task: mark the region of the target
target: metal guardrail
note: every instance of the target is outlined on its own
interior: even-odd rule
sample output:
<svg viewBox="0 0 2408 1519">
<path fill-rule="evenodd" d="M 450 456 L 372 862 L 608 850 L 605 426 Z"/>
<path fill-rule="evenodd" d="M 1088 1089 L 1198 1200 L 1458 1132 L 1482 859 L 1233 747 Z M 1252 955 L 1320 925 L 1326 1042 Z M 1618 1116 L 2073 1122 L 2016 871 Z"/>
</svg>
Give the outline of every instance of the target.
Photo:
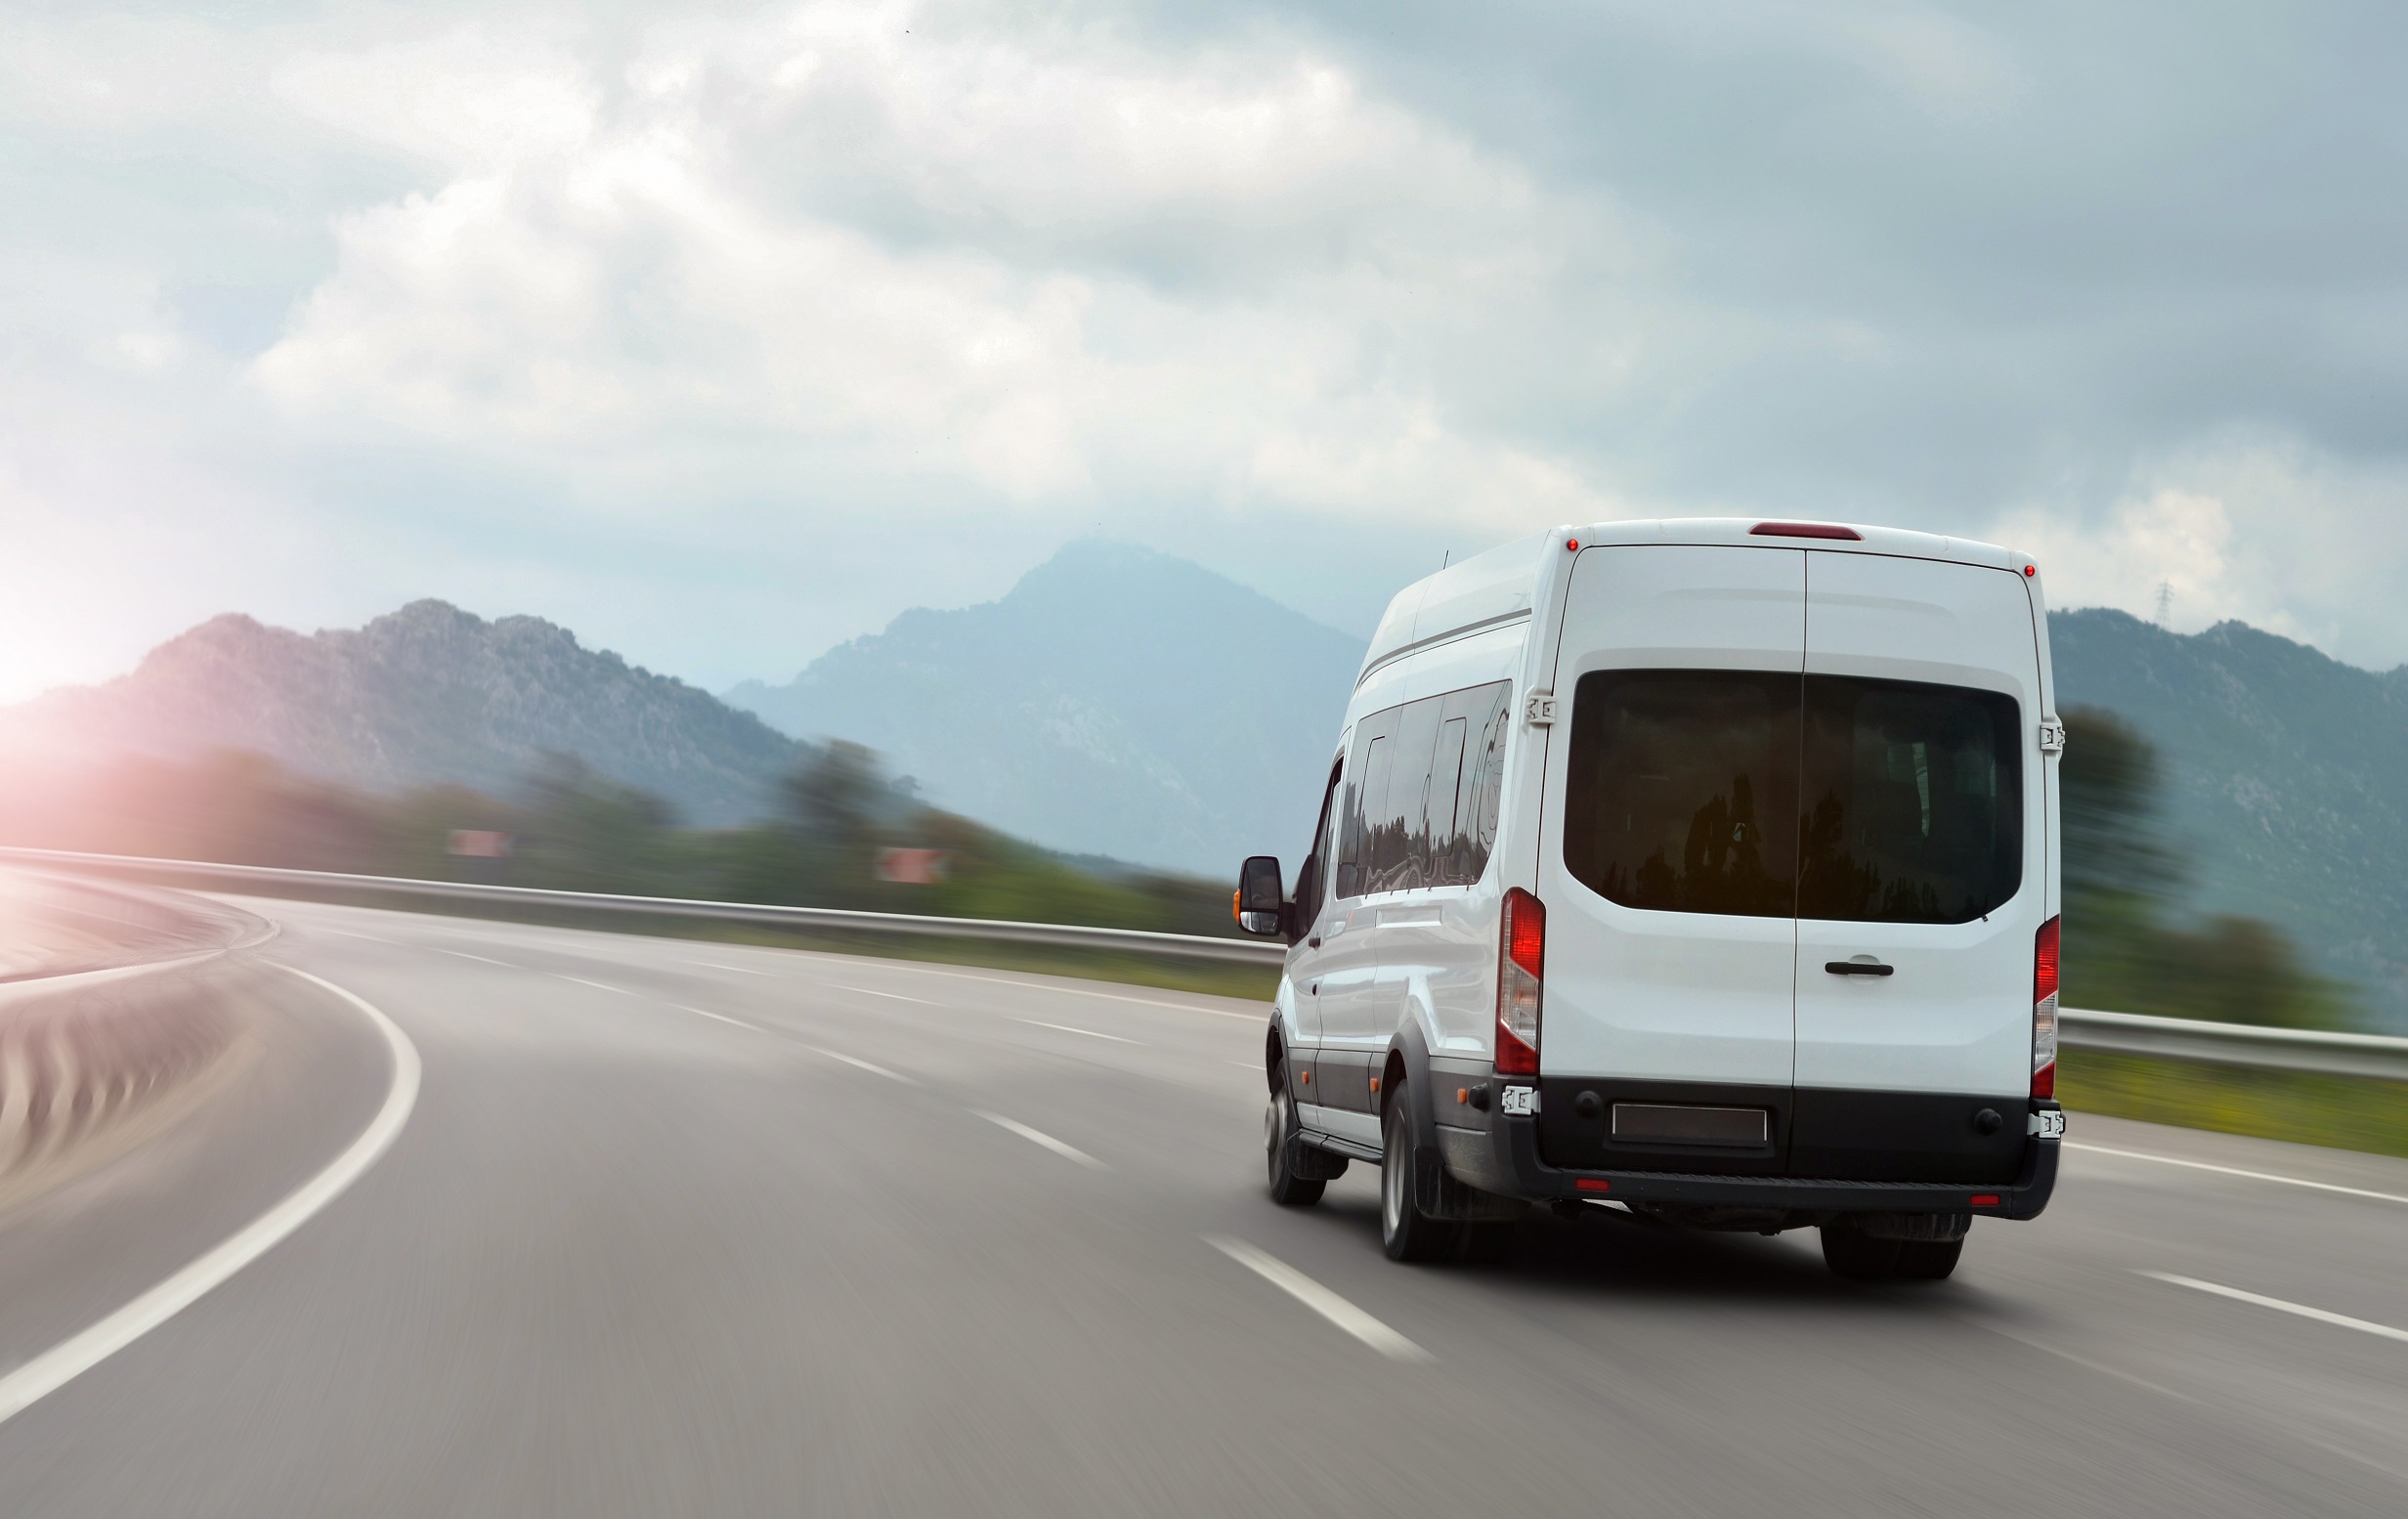
<svg viewBox="0 0 2408 1519">
<path fill-rule="evenodd" d="M 556 890 L 22 848 L 0 848 L 0 860 L 162 880 L 438 900 L 472 901 L 609 914 L 662 916 L 786 927 L 1029 943 L 1269 966 L 1282 961 L 1286 947 L 1277 943 L 1102 928 Z M 2408 1081 L 2408 1038 L 2275 1028 L 2067 1008 L 2060 1012 L 2060 1038 L 2065 1047 L 2250 1067 Z"/>
<path fill-rule="evenodd" d="M 2060 1041 L 2071 1048 L 2259 1068 L 2408 1081 L 2408 1039 L 2365 1034 L 2278 1028 L 2110 1012 L 2065 1009 L 2060 1012 Z"/>
<path fill-rule="evenodd" d="M 76 869 L 155 881 L 202 882 L 237 888 L 287 887 L 310 890 L 435 900 L 465 901 L 607 914 L 630 914 L 785 927 L 1030 943 L 1270 966 L 1282 961 L 1286 948 L 1278 943 L 1131 930 L 520 888 L 152 858 L 10 847 L 0 849 L 0 859 L 52 869 Z"/>
</svg>

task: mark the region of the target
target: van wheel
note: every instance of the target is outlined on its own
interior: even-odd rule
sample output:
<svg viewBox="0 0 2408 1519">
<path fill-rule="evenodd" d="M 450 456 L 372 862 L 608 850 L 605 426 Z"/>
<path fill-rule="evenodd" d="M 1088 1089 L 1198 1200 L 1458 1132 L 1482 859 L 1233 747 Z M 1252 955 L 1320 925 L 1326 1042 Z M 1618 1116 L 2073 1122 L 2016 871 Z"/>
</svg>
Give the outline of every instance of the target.
<svg viewBox="0 0 2408 1519">
<path fill-rule="evenodd" d="M 1836 1275 L 1853 1280 L 1875 1280 L 1895 1275 L 1899 1264 L 1901 1241 L 1871 1238 L 1844 1218 L 1822 1226 L 1820 1231 L 1827 1267 Z"/>
<path fill-rule="evenodd" d="M 1318 1202 L 1327 1184 L 1323 1180 L 1299 1178 L 1291 1168 L 1300 1125 L 1285 1080 L 1284 1065 L 1275 1073 L 1276 1083 L 1266 1116 L 1266 1139 L 1269 1192 L 1274 1202 L 1284 1206 L 1305 1206 Z"/>
<path fill-rule="evenodd" d="M 1458 1242 L 1460 1226 L 1422 1214 L 1414 1197 L 1409 1085 L 1399 1080 L 1391 1093 L 1383 1115 L 1383 1158 L 1381 1176 L 1381 1213 L 1383 1247 L 1390 1258 L 1402 1262 L 1430 1261 L 1449 1254 Z"/>
<path fill-rule="evenodd" d="M 1960 1257 L 1964 1242 L 1963 1236 L 1952 1241 L 1900 1241 L 1898 1258 L 1892 1272 L 1898 1277 L 1914 1280 L 1945 1280 L 1951 1276 Z"/>
</svg>

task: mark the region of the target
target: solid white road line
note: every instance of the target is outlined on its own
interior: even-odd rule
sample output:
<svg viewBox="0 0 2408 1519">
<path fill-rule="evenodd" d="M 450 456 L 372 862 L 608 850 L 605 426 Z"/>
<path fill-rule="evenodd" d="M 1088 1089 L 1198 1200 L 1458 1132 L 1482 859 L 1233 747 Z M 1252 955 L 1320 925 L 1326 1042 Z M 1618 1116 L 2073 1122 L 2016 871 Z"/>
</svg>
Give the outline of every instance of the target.
<svg viewBox="0 0 2408 1519">
<path fill-rule="evenodd" d="M 391 945 L 399 944 L 398 941 L 376 935 L 330 928 L 320 925 L 314 927 L 314 931 L 351 938 L 360 939 Z"/>
<path fill-rule="evenodd" d="M 693 967 L 706 968 L 756 976 L 775 976 L 776 973 L 732 966 L 710 962 L 697 962 L 687 961 L 680 963 Z"/>
<path fill-rule="evenodd" d="M 1244 1241 L 1228 1237 L 1207 1236 L 1207 1241 L 1379 1353 L 1398 1362 L 1428 1362 L 1435 1359 L 1418 1345 L 1334 1292 L 1276 1258 Z"/>
<path fill-rule="evenodd" d="M 1102 1033 L 1093 1030 L 1024 1018 L 1014 1018 L 1010 1020 L 1018 1021 L 1028 1025 L 1084 1035 L 1088 1037 L 1114 1042 L 1137 1044 L 1140 1042 L 1120 1036 Z"/>
<path fill-rule="evenodd" d="M 772 1031 L 755 1024 L 707 1010 L 683 1005 L 670 1005 L 682 1011 L 756 1032 L 768 1033 Z"/>
<path fill-rule="evenodd" d="M 343 999 L 366 1018 L 386 1041 L 392 1061 L 392 1078 L 382 1107 L 349 1148 L 306 1184 L 231 1237 L 101 1321 L 0 1377 L 0 1421 L 4 1421 L 155 1328 L 275 1246 L 337 1197 L 381 1157 L 405 1125 L 414 1105 L 421 1079 L 421 1059 L 407 1035 L 380 1011 L 354 993 L 293 966 L 270 963 Z"/>
<path fill-rule="evenodd" d="M 815 1053 L 841 1063 L 906 1085 L 920 1085 L 914 1079 L 888 1068 L 849 1055 L 816 1046 L 805 1046 Z"/>
<path fill-rule="evenodd" d="M 1108 1165 L 1084 1151 L 1040 1131 L 990 1111 L 973 1109 L 976 1115 L 1048 1150 L 1090 1169 L 1108 1172 Z"/>
<path fill-rule="evenodd" d="M 831 988 L 835 989 L 928 1006 L 937 1005 L 925 999 L 870 988 L 837 983 L 827 983 Z"/>
<path fill-rule="evenodd" d="M 514 964 L 472 953 L 435 946 L 427 946 L 435 952 L 481 963 L 515 970 L 520 968 Z"/>
<path fill-rule="evenodd" d="M 555 977 L 580 985 L 621 995 L 633 995 L 624 988 L 559 973 L 551 973 Z"/>
<path fill-rule="evenodd" d="M 2408 1204 L 2408 1196 L 2309 1180 L 2085 1143 L 2063 1141 L 2064 1148 L 2245 1178 L 2397 1203 Z"/>
<path fill-rule="evenodd" d="M 2204 1292 L 2394 1340 L 2408 1342 L 2408 1331 L 2390 1326 L 2243 1290 L 2169 1273 L 2140 1269 L 2138 1275 Z"/>
</svg>

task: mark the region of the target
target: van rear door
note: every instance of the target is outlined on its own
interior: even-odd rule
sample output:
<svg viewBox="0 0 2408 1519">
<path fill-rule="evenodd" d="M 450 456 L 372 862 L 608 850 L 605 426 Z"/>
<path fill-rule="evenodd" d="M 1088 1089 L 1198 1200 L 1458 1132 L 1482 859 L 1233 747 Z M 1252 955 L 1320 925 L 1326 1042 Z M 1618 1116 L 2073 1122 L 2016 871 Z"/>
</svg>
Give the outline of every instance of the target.
<svg viewBox="0 0 2408 1519">
<path fill-rule="evenodd" d="M 2024 1146 L 2030 1074 L 2034 943 L 2044 917 L 2045 839 L 2037 727 L 2042 706 L 2036 627 L 2027 586 L 2013 570 L 1857 552 L 1808 552 L 1796 977 L 1796 1111 L 1789 1154 L 1791 1174 L 1869 1180 L 2001 1183 L 2013 1179 Z"/>
<path fill-rule="evenodd" d="M 1549 735 L 1546 820 L 1535 879 L 1548 918 L 1541 1063 L 1540 1147 L 1552 1164 L 1772 1174 L 1783 1169 L 1794 1060 L 1796 784 L 1800 675 L 1805 642 L 1805 551 L 1788 547 L 1606 545 L 1580 550 L 1571 570 L 1554 676 L 1562 717 Z"/>
</svg>

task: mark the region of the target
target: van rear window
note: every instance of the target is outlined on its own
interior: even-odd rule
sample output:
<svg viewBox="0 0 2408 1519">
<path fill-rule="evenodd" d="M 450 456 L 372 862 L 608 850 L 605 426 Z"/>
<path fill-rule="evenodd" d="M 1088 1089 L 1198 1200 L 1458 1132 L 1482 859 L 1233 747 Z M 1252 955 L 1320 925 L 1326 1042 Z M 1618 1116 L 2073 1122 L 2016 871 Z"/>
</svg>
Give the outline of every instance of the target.
<svg viewBox="0 0 2408 1519">
<path fill-rule="evenodd" d="M 1653 910 L 1885 922 L 1969 922 L 2006 901 L 2021 885 L 2022 827 L 2018 706 L 2010 696 L 1965 688 L 1833 676 L 1712 671 L 1614 671 L 1585 674 L 1576 687 L 1570 750 L 1564 849 L 1569 872 L 1611 901 Z"/>
<path fill-rule="evenodd" d="M 2012 897 L 2020 885 L 2023 848 L 2018 704 L 2005 694 L 1931 684 L 1811 675 L 1804 681 L 1803 805 L 1799 851 L 1799 915 L 1806 918 L 1878 922 L 1958 923 L 1981 917 Z"/>
<path fill-rule="evenodd" d="M 1799 693 L 1796 674 L 1700 671 L 1616 671 L 1585 674 L 1576 686 L 1566 812 L 1564 854 L 1571 875 L 1610 899 L 1627 906 L 1670 911 L 1784 917 L 1794 915 Z"/>
</svg>

